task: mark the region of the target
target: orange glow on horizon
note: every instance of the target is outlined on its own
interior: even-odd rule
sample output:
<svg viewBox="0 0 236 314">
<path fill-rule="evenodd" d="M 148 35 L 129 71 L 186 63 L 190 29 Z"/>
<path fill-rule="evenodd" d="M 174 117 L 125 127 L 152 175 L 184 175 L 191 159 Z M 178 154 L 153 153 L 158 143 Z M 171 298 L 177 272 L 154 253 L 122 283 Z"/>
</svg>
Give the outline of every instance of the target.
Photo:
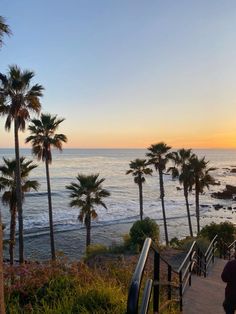
<svg viewBox="0 0 236 314">
<path fill-rule="evenodd" d="M 216 133 L 206 134 L 198 132 L 190 134 L 190 133 L 181 132 L 181 134 L 174 134 L 174 132 L 169 132 L 157 134 L 157 132 L 152 132 L 155 134 L 150 134 L 150 132 L 143 133 L 137 132 L 127 132 L 126 135 L 124 131 L 119 133 L 118 132 L 114 133 L 110 132 L 110 134 L 100 133 L 95 134 L 75 133 L 65 131 L 63 133 L 67 135 L 68 139 L 68 143 L 62 145 L 65 148 L 146 148 L 155 143 L 163 141 L 174 148 L 179 148 L 183 147 L 188 148 L 209 148 L 236 149 L 236 133 L 227 131 Z M 5 132 L 1 134 L 0 143 L 0 147 L 5 148 L 9 148 L 14 147 L 13 132 Z M 30 144 L 24 144 L 24 140 L 28 134 L 26 133 L 20 133 L 20 147 L 24 147 L 31 148 Z"/>
</svg>

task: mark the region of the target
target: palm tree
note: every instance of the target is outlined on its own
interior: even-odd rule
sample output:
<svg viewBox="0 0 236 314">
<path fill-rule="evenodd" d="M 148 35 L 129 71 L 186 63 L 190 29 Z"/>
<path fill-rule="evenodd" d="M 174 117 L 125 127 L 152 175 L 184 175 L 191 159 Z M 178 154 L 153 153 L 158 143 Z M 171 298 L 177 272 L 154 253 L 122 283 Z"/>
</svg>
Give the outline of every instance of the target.
<svg viewBox="0 0 236 314">
<path fill-rule="evenodd" d="M 5 309 L 4 292 L 4 280 L 3 263 L 3 231 L 2 224 L 1 213 L 1 209 L 0 211 L 0 312 L 1 314 L 5 314 Z"/>
<path fill-rule="evenodd" d="M 215 181 L 213 177 L 209 174 L 209 172 L 215 170 L 215 168 L 207 168 L 208 161 L 206 161 L 204 157 L 200 159 L 195 155 L 191 158 L 190 163 L 191 170 L 193 174 L 194 178 L 195 194 L 196 217 L 197 221 L 197 231 L 199 234 L 200 230 L 200 216 L 199 197 L 200 193 L 203 193 L 205 187 L 209 188 L 209 185 L 211 185 L 215 183 Z"/>
<path fill-rule="evenodd" d="M 26 123 L 30 118 L 30 112 L 39 113 L 41 108 L 40 99 L 42 95 L 43 87 L 37 84 L 30 86 L 31 81 L 35 74 L 29 70 L 23 71 L 17 66 L 15 65 L 10 67 L 7 75 L 0 73 L 0 115 L 6 116 L 5 129 L 9 131 L 11 128 L 12 121 L 14 124 L 15 156 L 16 162 L 16 185 L 17 205 L 18 213 L 19 235 L 19 256 L 20 264 L 24 262 L 23 226 L 22 200 L 21 187 L 20 164 L 19 141 L 19 136 L 18 132 L 25 130 Z"/>
<path fill-rule="evenodd" d="M 11 31 L 8 25 L 7 25 L 4 17 L 0 16 L 0 48 L 3 44 L 3 37 L 4 35 L 8 35 L 8 37 L 11 33 Z"/>
<path fill-rule="evenodd" d="M 3 237 L 2 224 L 1 211 L 1 207 L 0 210 L 0 313 L 3 314 L 5 313 L 4 291 L 4 287 L 3 270 Z M 11 33 L 11 31 L 9 27 L 5 22 L 5 21 L 4 17 L 0 16 L 0 48 L 3 44 L 3 36 L 6 35 L 10 35 Z M 0 92 L 0 104 L 1 102 L 2 96 Z"/>
<path fill-rule="evenodd" d="M 145 175 L 151 175 L 152 173 L 152 169 L 148 167 L 147 168 L 148 164 L 146 160 L 147 159 L 135 159 L 135 160 L 130 162 L 129 167 L 130 165 L 130 170 L 128 170 L 127 169 L 126 174 L 132 174 L 134 178 L 134 182 L 138 185 L 139 189 L 139 195 L 140 213 L 140 220 L 143 220 L 143 183 L 145 183 Z"/>
<path fill-rule="evenodd" d="M 195 155 L 193 154 L 191 149 L 181 149 L 176 152 L 173 152 L 169 154 L 169 158 L 174 161 L 174 166 L 169 168 L 168 171 L 171 171 L 172 175 L 173 180 L 174 179 L 178 178 L 181 185 L 182 183 L 183 187 L 183 188 L 186 206 L 189 228 L 190 236 L 193 237 L 193 233 L 191 219 L 188 199 L 189 191 L 191 191 L 194 184 L 194 178 L 193 173 L 190 166 L 190 161 Z"/>
<path fill-rule="evenodd" d="M 52 162 L 52 157 L 51 146 L 62 152 L 62 143 L 67 141 L 67 137 L 63 134 L 55 134 L 55 133 L 59 126 L 64 120 L 63 118 L 57 118 L 57 115 L 45 114 L 41 114 L 40 119 L 32 119 L 30 124 L 28 128 L 31 134 L 32 135 L 26 138 L 26 143 L 31 142 L 32 146 L 32 152 L 38 159 L 45 162 L 47 183 L 48 200 L 49 216 L 50 233 L 51 251 L 51 256 L 53 260 L 56 258 L 55 252 L 55 248 L 53 226 L 53 214 L 52 210 L 51 189 L 50 181 L 49 166 Z"/>
<path fill-rule="evenodd" d="M 8 205 L 10 209 L 11 218 L 10 223 L 10 239 L 9 246 L 10 264 L 13 265 L 14 257 L 15 236 L 16 218 L 17 211 L 16 190 L 16 182 L 15 178 L 16 166 L 16 160 L 14 159 L 10 160 L 3 157 L 4 165 L 0 166 L 0 170 L 2 175 L 0 178 L 0 191 L 5 190 L 2 196 L 2 200 L 3 204 Z M 21 180 L 22 200 L 24 200 L 24 196 L 25 192 L 29 192 L 32 189 L 37 191 L 39 184 L 36 180 L 28 180 L 29 173 L 38 166 L 30 161 L 25 161 L 24 157 L 20 157 Z"/>
<path fill-rule="evenodd" d="M 160 195 L 161 200 L 163 217 L 166 245 L 169 243 L 168 236 L 167 226 L 165 209 L 164 198 L 165 195 L 164 190 L 163 175 L 165 168 L 166 170 L 166 165 L 169 159 L 168 156 L 167 152 L 171 149 L 171 147 L 162 142 L 159 143 L 151 145 L 148 149 L 149 153 L 145 154 L 149 157 L 149 163 L 153 165 L 154 165 L 155 168 L 159 175 Z"/>
<path fill-rule="evenodd" d="M 98 179 L 99 174 L 94 174 L 88 175 L 78 174 L 77 178 L 77 183 L 73 182 L 69 185 L 65 187 L 71 192 L 70 195 L 71 200 L 70 205 L 72 207 L 76 207 L 80 208 L 80 212 L 78 217 L 79 221 L 85 224 L 87 233 L 86 238 L 86 247 L 90 246 L 91 240 L 91 220 L 96 218 L 97 214 L 94 208 L 96 204 L 107 208 L 104 202 L 103 203 L 103 198 L 110 196 L 109 190 L 103 189 L 102 184 L 105 179 Z"/>
</svg>

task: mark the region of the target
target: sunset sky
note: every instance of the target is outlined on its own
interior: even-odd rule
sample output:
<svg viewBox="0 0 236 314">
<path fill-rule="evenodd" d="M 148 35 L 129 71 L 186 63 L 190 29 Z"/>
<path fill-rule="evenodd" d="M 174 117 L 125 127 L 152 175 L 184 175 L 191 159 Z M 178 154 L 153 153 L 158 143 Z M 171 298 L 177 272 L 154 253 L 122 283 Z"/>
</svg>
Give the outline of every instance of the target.
<svg viewBox="0 0 236 314">
<path fill-rule="evenodd" d="M 42 101 L 42 110 L 66 118 L 58 131 L 67 135 L 69 141 L 66 147 L 146 147 L 156 142 L 163 141 L 175 147 L 213 147 L 236 148 L 236 0 L 230 0 L 106 0 L 42 0 L 38 1 L 26 0 L 14 1 L 0 0 L 0 15 L 5 17 L 12 30 L 13 36 L 4 39 L 5 43 L 0 52 L 0 72 L 6 73 L 8 65 L 16 64 L 22 68 L 36 71 L 34 83 L 42 84 L 46 89 Z M 0 119 L 0 147 L 14 147 L 13 130 L 8 134 L 4 130 L 5 118 Z M 23 145 L 26 133 L 21 135 L 21 147 Z"/>
</svg>

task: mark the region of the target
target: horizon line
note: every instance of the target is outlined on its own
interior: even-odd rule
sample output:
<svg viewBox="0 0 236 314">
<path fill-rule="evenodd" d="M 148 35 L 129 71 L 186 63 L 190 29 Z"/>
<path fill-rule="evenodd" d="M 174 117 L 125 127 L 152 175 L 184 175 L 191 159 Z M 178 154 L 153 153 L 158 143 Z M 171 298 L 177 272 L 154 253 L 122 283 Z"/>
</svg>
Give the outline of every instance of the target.
<svg viewBox="0 0 236 314">
<path fill-rule="evenodd" d="M 149 149 L 146 147 L 65 147 L 61 150 L 72 149 L 115 149 Z M 202 150 L 207 149 L 218 150 L 216 149 L 223 150 L 230 150 L 228 149 L 236 150 L 236 147 L 186 147 L 186 149 L 202 149 Z M 15 149 L 15 147 L 0 147 L 0 149 Z M 33 148 L 27 147 L 20 147 L 20 149 L 26 149 L 30 150 Z M 173 145 L 172 149 L 180 149 L 184 147 L 174 147 Z"/>
</svg>

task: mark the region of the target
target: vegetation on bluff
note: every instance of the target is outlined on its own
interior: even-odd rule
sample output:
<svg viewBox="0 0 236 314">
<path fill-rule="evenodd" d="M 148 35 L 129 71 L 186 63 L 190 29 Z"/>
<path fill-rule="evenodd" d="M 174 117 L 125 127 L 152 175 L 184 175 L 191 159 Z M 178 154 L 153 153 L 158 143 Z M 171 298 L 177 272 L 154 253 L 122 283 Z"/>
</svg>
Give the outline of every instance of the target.
<svg viewBox="0 0 236 314">
<path fill-rule="evenodd" d="M 46 314 L 59 313 L 102 313 L 110 313 L 121 314 L 125 313 L 127 292 L 129 279 L 133 270 L 131 267 L 128 269 L 120 268 L 118 265 L 110 267 L 107 265 L 101 269 L 97 269 L 90 268 L 82 262 L 71 264 L 62 259 L 58 259 L 50 263 L 41 264 L 37 263 L 32 263 L 19 266 L 5 266 L 5 285 L 6 313 L 38 313 Z"/>
</svg>

